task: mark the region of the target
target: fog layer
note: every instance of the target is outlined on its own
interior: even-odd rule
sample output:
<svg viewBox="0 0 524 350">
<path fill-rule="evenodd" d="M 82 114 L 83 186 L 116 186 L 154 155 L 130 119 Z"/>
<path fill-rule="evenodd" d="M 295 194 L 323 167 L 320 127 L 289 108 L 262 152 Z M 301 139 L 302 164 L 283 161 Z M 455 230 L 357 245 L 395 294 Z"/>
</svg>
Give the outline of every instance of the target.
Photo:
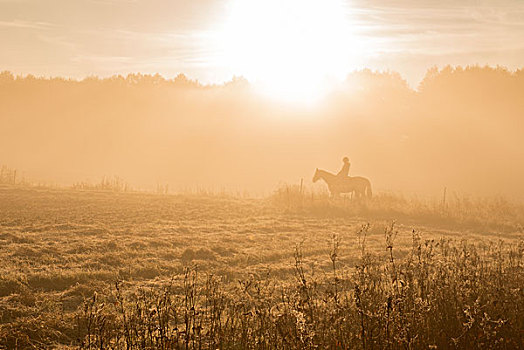
<svg viewBox="0 0 524 350">
<path fill-rule="evenodd" d="M 126 77 L 117 76 L 107 79 L 90 78 L 80 81 L 13 76 L 7 72 L 0 74 L 0 163 L 17 168 L 28 178 L 67 184 L 85 180 L 96 181 L 103 176 L 118 175 L 135 187 L 152 188 L 158 183 L 169 184 L 171 190 L 202 188 L 221 190 L 244 190 L 260 193 L 271 191 L 282 182 L 310 184 L 316 167 L 336 173 L 342 165 L 342 156 L 348 156 L 351 162 L 350 175 L 367 176 L 372 182 L 374 189 L 438 195 L 444 187 L 454 191 L 479 195 L 501 195 L 524 199 L 524 71 L 510 72 L 501 68 L 447 68 L 429 71 L 417 90 L 412 90 L 398 74 L 363 71 L 354 73 L 330 95 L 317 104 L 281 104 L 259 96 L 245 80 L 237 79 L 222 86 L 203 86 L 180 75 L 176 79 L 167 80 L 159 76 L 130 75 Z"/>
</svg>

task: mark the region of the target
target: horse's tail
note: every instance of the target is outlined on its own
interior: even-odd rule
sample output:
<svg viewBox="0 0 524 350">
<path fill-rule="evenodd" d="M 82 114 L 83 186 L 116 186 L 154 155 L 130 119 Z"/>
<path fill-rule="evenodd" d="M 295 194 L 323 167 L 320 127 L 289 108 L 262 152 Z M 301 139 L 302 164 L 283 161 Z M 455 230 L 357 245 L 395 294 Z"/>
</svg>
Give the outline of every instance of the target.
<svg viewBox="0 0 524 350">
<path fill-rule="evenodd" d="M 368 179 L 366 191 L 367 197 L 371 199 L 372 197 L 372 191 L 371 184 Z"/>
</svg>

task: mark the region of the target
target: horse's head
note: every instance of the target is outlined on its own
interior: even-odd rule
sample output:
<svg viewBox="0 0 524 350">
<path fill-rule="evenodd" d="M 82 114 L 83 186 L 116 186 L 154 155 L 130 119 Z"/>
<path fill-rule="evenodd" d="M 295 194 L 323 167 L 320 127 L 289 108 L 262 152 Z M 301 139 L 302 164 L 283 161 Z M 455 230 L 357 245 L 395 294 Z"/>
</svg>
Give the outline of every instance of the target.
<svg viewBox="0 0 524 350">
<path fill-rule="evenodd" d="M 317 168 L 316 170 L 312 181 L 315 182 L 317 182 L 320 178 L 319 169 Z"/>
</svg>

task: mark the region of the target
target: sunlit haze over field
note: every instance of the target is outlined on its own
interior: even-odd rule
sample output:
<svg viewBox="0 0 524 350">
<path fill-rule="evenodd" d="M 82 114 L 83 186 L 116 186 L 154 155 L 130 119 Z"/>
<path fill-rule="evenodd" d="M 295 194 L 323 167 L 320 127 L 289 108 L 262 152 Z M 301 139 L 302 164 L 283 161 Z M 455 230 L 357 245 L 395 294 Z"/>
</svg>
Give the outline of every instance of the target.
<svg viewBox="0 0 524 350">
<path fill-rule="evenodd" d="M 158 184 L 170 184 L 173 190 L 202 188 L 267 194 L 282 184 L 310 180 L 315 167 L 337 172 L 343 155 L 351 158 L 351 174 L 371 176 L 377 190 L 439 196 L 445 187 L 458 193 L 523 198 L 524 188 L 520 180 L 524 174 L 522 127 L 524 40 L 524 4 L 519 1 L 387 1 L 297 0 L 151 1 L 101 0 L 81 1 L 0 1 L 2 92 L 0 154 L 2 162 L 17 169 L 26 179 L 64 185 L 118 175 L 137 188 L 153 188 Z"/>
<path fill-rule="evenodd" d="M 0 0 L 0 349 L 126 350 L 307 349 L 523 349 L 524 333 L 524 0 Z"/>
</svg>

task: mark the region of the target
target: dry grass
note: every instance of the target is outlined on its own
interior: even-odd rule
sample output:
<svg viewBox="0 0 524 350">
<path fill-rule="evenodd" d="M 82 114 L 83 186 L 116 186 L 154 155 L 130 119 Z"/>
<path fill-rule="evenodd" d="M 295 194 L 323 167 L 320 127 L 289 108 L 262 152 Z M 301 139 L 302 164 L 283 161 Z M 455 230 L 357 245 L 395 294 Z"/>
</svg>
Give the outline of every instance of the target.
<svg viewBox="0 0 524 350">
<path fill-rule="evenodd" d="M 271 198 L 273 204 L 289 212 L 317 216 L 335 216 L 346 217 L 350 216 L 373 221 L 377 220 L 399 220 L 405 223 L 419 224 L 456 229 L 491 229 L 492 231 L 517 232 L 524 233 L 524 204 L 511 202 L 502 197 L 480 198 L 462 194 L 452 193 L 440 199 L 409 197 L 387 193 L 378 193 L 370 200 L 353 200 L 347 195 L 339 199 L 332 199 L 327 192 L 318 192 L 295 185 L 283 185 L 275 191 Z"/>
<path fill-rule="evenodd" d="M 523 255 L 521 208 L 506 202 L 478 202 L 446 219 L 445 213 L 454 210 L 450 202 L 442 213 L 438 207 L 425 209 L 414 201 L 378 196 L 370 203 L 333 202 L 323 197 L 293 206 L 275 199 L 240 199 L 229 196 L 162 195 L 17 188 L 5 186 L 0 188 L 0 348 L 72 347 L 99 348 L 415 348 L 434 346 L 448 348 L 518 348 L 524 341 L 522 310 L 524 304 Z M 391 217 L 397 217 L 398 223 L 391 227 Z"/>
</svg>

